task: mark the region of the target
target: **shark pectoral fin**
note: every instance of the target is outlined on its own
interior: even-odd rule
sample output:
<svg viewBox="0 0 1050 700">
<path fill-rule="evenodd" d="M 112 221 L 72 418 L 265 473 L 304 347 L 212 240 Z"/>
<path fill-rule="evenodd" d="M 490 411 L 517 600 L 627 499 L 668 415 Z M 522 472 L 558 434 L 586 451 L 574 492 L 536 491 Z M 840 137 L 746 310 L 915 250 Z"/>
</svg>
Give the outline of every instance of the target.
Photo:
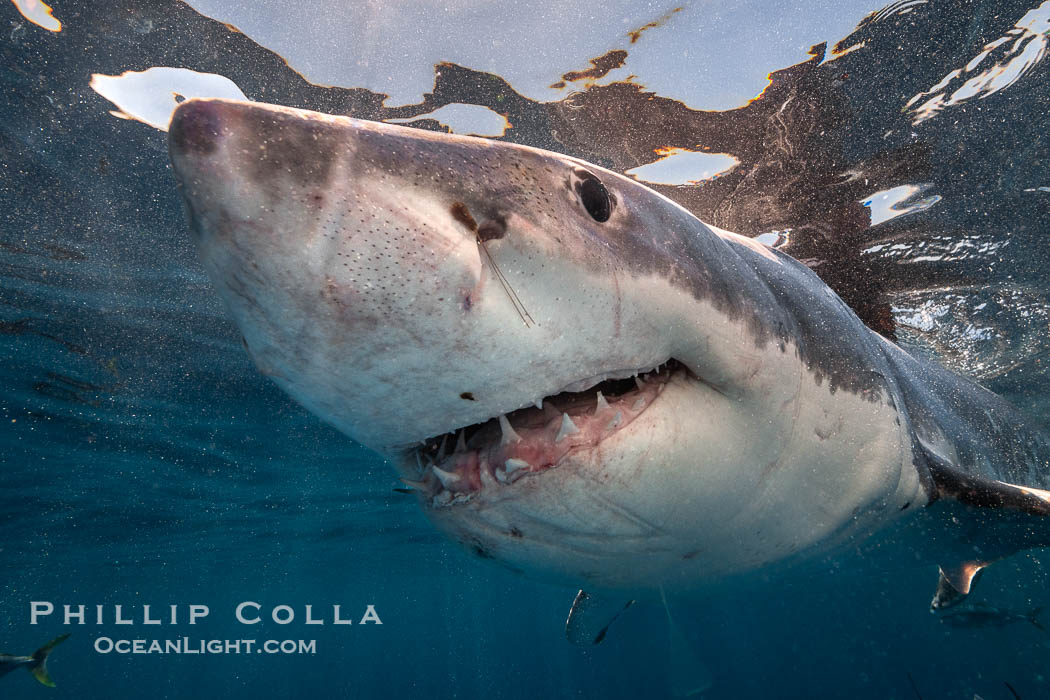
<svg viewBox="0 0 1050 700">
<path fill-rule="evenodd" d="M 933 500 L 952 500 L 972 508 L 985 509 L 1039 516 L 1050 516 L 1050 491 L 998 480 L 969 473 L 929 450 L 923 448 L 933 488 Z"/>
<path fill-rule="evenodd" d="M 71 635 L 68 633 L 54 639 L 32 654 L 33 663 L 27 667 L 31 674 L 42 684 L 48 687 L 55 687 L 55 684 L 49 676 L 46 664 L 48 656 L 55 646 L 66 640 Z"/>
<path fill-rule="evenodd" d="M 938 537 L 942 550 L 942 563 L 936 592 L 931 602 L 931 610 L 941 610 L 961 602 L 970 592 L 980 572 L 990 564 L 1025 549 L 1050 545 L 1050 491 L 971 474 L 924 447 L 932 488 L 930 509 L 941 519 Z"/>
<path fill-rule="evenodd" d="M 566 637 L 571 644 L 584 647 L 598 644 L 603 641 L 609 628 L 616 619 L 636 601 L 631 599 L 624 604 L 607 600 L 580 590 L 576 596 L 570 609 L 565 628 Z"/>
<path fill-rule="evenodd" d="M 961 602 L 968 596 L 973 585 L 981 572 L 987 564 L 975 561 L 966 561 L 951 566 L 941 565 L 939 573 L 939 579 L 935 593 L 930 605 L 932 611 L 944 610 Z"/>
</svg>

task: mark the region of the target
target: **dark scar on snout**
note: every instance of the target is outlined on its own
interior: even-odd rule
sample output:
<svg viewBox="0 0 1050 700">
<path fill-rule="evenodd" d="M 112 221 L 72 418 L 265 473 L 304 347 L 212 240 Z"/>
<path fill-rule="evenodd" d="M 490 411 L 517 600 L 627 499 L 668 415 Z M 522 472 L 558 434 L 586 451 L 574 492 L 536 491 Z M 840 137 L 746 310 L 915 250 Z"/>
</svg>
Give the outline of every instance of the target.
<svg viewBox="0 0 1050 700">
<path fill-rule="evenodd" d="M 464 203 L 457 201 L 451 205 L 450 211 L 454 219 L 466 226 L 470 231 L 478 231 L 478 226 L 468 208 Z"/>
</svg>

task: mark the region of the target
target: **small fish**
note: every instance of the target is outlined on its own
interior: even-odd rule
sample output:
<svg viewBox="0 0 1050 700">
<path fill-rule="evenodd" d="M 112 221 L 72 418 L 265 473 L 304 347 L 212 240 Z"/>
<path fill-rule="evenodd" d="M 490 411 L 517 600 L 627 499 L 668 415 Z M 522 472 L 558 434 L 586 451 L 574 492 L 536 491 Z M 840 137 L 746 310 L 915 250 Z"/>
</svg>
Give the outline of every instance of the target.
<svg viewBox="0 0 1050 700">
<path fill-rule="evenodd" d="M 24 667 L 42 684 L 49 687 L 56 687 L 48 673 L 46 663 L 48 656 L 55 646 L 66 640 L 71 635 L 67 633 L 56 638 L 40 648 L 30 656 L 19 656 L 0 653 L 0 678 L 18 668 Z"/>
<path fill-rule="evenodd" d="M 1047 631 L 1038 618 L 1042 614 L 1043 607 L 1037 607 L 1028 613 L 993 607 L 989 605 L 977 603 L 971 606 L 952 608 L 940 615 L 940 621 L 944 624 L 958 628 L 1001 627 L 1021 622 L 1028 622 L 1041 631 Z"/>
</svg>

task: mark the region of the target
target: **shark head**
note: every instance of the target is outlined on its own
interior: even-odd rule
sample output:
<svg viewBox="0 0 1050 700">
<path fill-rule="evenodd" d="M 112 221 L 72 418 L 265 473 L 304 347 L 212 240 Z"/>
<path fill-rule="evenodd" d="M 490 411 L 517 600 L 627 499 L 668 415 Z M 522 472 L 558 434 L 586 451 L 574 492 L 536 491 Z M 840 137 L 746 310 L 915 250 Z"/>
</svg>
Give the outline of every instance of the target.
<svg viewBox="0 0 1050 700">
<path fill-rule="evenodd" d="M 773 257 L 748 240 L 714 232 L 676 204 L 627 178 L 574 158 L 516 145 L 252 103 L 193 98 L 176 109 L 170 128 L 170 154 L 202 260 L 227 304 L 259 369 L 298 401 L 355 440 L 391 459 L 436 525 L 480 555 L 546 578 L 624 587 L 689 573 L 744 569 L 808 544 L 803 540 L 740 546 L 739 526 L 774 529 L 779 513 L 756 512 L 755 493 L 769 487 L 795 422 L 778 417 L 797 403 L 802 366 L 783 338 L 787 317 L 755 279 L 746 257 Z"/>
</svg>

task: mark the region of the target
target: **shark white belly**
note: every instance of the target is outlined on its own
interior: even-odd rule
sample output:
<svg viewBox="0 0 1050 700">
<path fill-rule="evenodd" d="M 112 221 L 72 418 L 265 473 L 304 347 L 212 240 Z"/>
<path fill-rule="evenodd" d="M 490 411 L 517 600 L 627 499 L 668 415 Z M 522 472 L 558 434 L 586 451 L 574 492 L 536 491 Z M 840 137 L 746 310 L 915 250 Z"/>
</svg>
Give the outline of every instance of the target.
<svg viewBox="0 0 1050 700">
<path fill-rule="evenodd" d="M 677 205 L 632 180 L 570 157 L 524 147 L 251 103 L 191 99 L 177 109 L 170 128 L 170 154 L 202 258 L 260 369 L 297 400 L 357 441 L 391 459 L 435 525 L 480 555 L 532 575 L 592 587 L 689 587 L 700 581 L 855 549 L 881 532 L 903 527 L 919 532 L 917 551 L 943 571 L 936 606 L 958 600 L 983 565 L 1021 549 L 1047 544 L 1048 443 L 1002 400 L 961 378 L 918 361 L 867 329 L 836 295 L 801 263 L 749 239 L 710 228 Z"/>
</svg>

